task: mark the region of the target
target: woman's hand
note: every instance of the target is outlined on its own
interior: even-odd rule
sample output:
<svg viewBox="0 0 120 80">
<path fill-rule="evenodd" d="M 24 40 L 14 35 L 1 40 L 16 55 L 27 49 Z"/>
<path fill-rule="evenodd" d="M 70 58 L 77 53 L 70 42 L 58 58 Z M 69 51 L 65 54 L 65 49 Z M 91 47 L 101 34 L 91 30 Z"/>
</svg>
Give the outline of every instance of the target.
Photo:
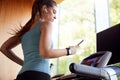
<svg viewBox="0 0 120 80">
<path fill-rule="evenodd" d="M 79 46 L 71 46 L 69 47 L 71 50 L 72 55 L 76 53 L 77 49 Z"/>
</svg>

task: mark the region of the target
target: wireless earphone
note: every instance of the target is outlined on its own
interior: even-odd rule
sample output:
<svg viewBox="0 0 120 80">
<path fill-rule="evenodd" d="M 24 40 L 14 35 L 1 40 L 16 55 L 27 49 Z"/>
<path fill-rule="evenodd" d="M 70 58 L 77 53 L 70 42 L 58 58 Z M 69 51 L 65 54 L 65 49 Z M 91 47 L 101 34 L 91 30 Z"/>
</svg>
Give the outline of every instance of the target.
<svg viewBox="0 0 120 80">
<path fill-rule="evenodd" d="M 48 11 L 46 8 L 45 10 L 46 14 Z"/>
</svg>

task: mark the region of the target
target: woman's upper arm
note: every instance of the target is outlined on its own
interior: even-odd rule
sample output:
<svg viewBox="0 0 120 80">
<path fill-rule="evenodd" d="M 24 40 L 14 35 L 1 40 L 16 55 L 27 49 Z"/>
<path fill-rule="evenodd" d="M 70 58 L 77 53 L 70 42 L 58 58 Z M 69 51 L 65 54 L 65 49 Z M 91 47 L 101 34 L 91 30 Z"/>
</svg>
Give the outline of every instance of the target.
<svg viewBox="0 0 120 80">
<path fill-rule="evenodd" d="M 48 22 L 44 22 L 41 27 L 41 31 L 40 42 L 40 54 L 42 57 L 48 55 L 48 51 L 50 50 L 51 46 L 52 32 L 52 23 Z"/>
<path fill-rule="evenodd" d="M 20 43 L 20 38 L 16 36 L 12 36 L 14 37 L 11 37 L 2 44 L 1 49 L 1 50 L 8 49 L 8 50 L 14 48 L 16 46 Z"/>
</svg>

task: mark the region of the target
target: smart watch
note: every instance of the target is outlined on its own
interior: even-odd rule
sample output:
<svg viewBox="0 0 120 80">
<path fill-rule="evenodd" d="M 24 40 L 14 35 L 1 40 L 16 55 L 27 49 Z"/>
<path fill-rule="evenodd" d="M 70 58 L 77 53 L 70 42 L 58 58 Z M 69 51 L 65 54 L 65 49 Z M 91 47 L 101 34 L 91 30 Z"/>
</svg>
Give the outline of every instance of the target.
<svg viewBox="0 0 120 80">
<path fill-rule="evenodd" d="M 72 51 L 71 48 L 66 48 L 67 52 L 67 55 L 72 55 Z"/>
</svg>

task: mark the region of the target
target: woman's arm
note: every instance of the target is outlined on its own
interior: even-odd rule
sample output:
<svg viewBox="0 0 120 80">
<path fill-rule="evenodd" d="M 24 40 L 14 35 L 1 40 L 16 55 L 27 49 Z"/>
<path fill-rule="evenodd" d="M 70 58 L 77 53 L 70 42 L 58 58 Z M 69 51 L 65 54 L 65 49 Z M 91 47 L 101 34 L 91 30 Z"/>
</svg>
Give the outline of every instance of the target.
<svg viewBox="0 0 120 80">
<path fill-rule="evenodd" d="M 18 45 L 20 42 L 20 38 L 16 36 L 12 36 L 14 37 L 10 37 L 7 41 L 4 42 L 0 49 L 1 52 L 10 59 L 16 63 L 22 66 L 23 64 L 23 60 L 19 58 L 19 57 L 15 55 L 13 51 L 11 49 Z"/>
<path fill-rule="evenodd" d="M 67 54 L 67 50 L 65 49 L 53 49 L 51 48 L 52 34 L 52 23 L 48 22 L 44 22 L 42 25 L 40 31 L 41 29 L 40 43 L 40 55 L 44 58 L 57 58 L 62 56 L 66 56 Z M 76 50 L 78 46 L 70 46 L 72 53 L 73 54 L 75 54 Z"/>
</svg>

